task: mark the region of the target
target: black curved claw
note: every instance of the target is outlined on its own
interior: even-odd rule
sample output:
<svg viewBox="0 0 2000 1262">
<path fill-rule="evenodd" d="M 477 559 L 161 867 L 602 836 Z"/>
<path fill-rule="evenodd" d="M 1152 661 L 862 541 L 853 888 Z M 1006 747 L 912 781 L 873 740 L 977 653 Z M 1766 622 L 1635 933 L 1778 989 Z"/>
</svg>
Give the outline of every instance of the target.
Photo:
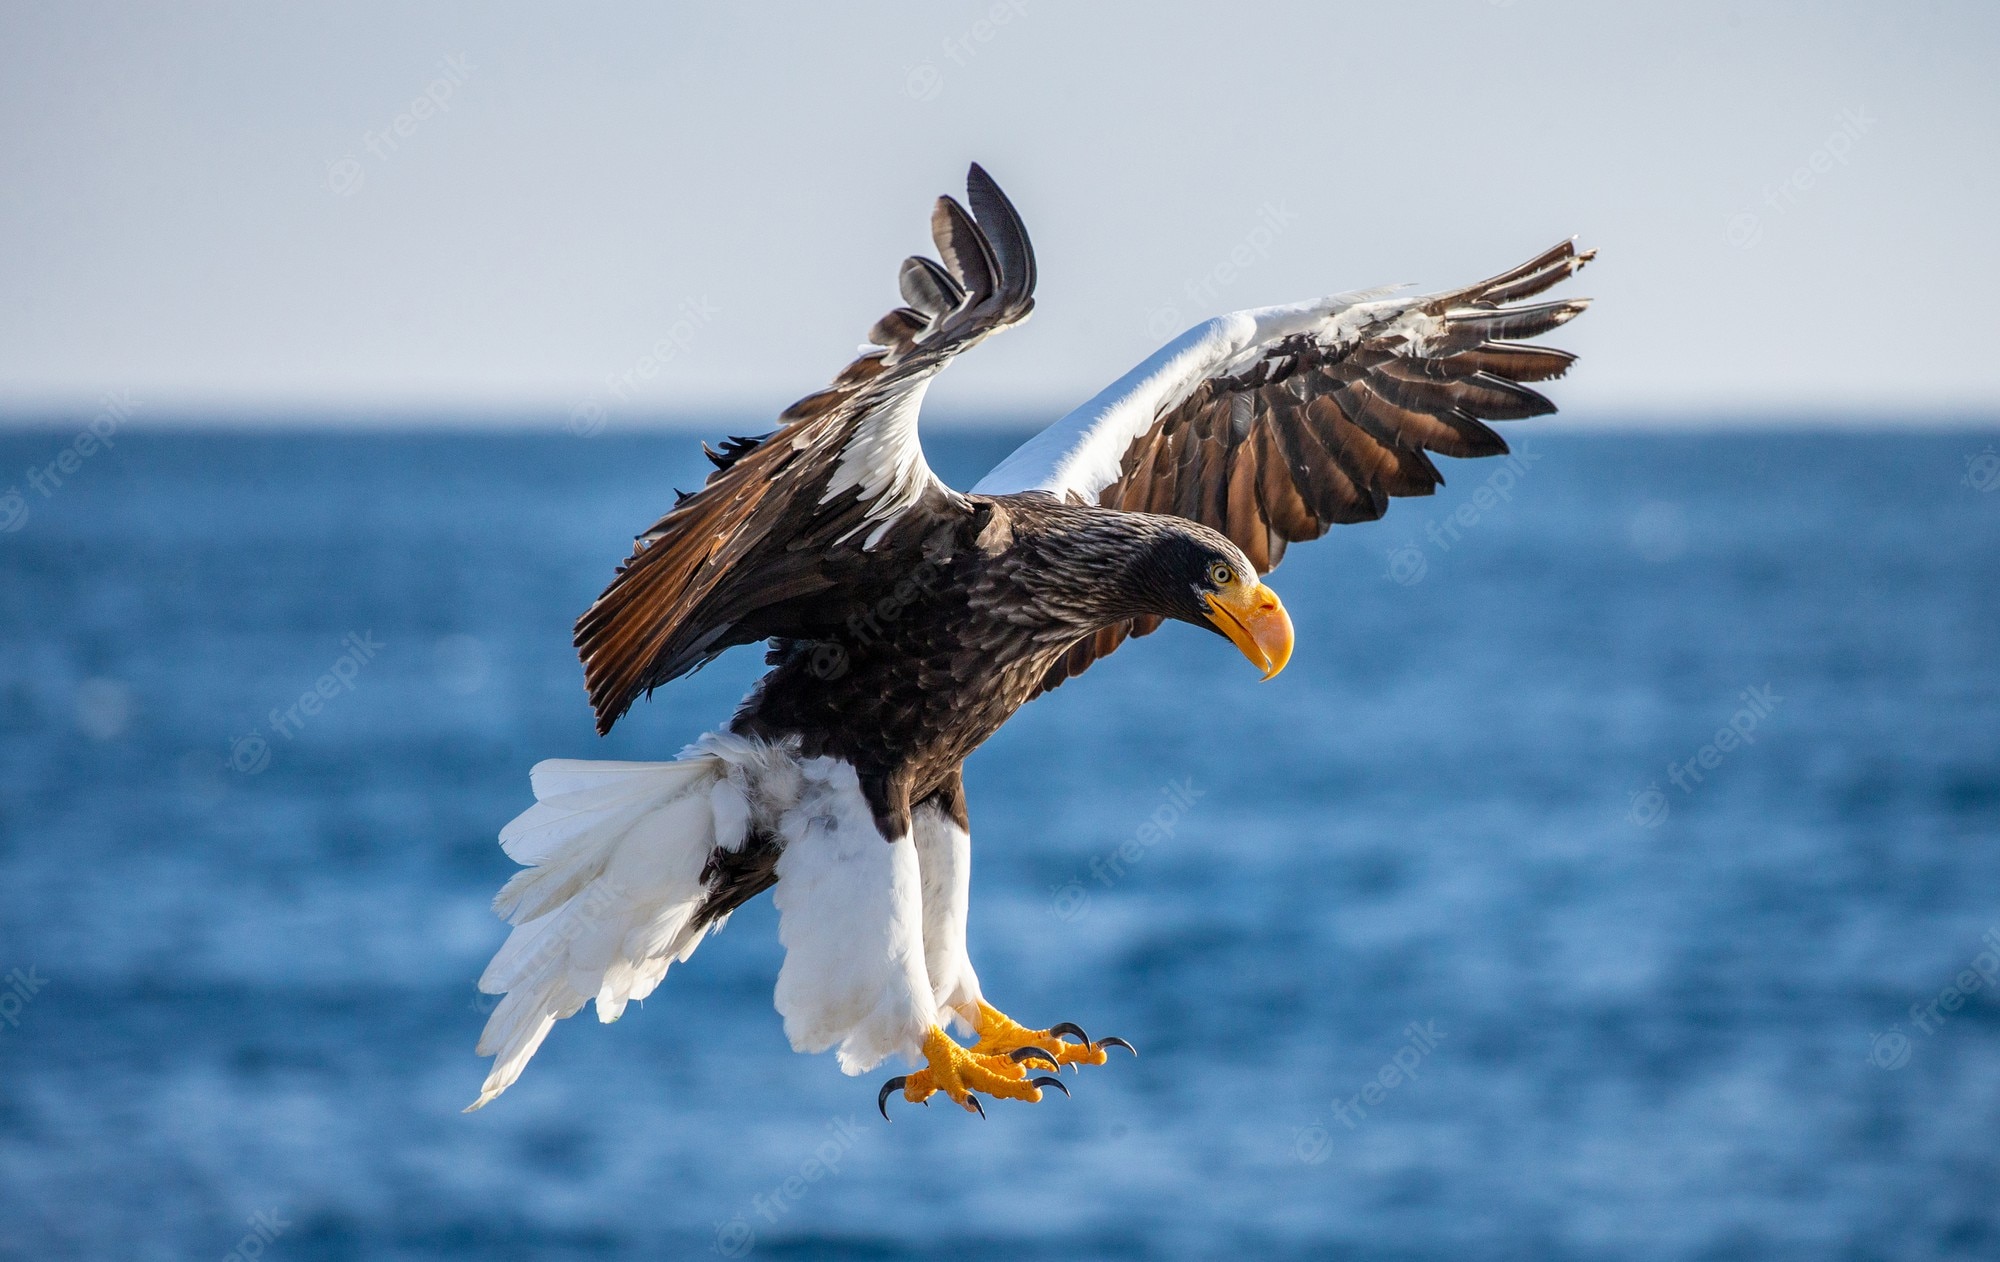
<svg viewBox="0 0 2000 1262">
<path fill-rule="evenodd" d="M 983 1107 L 976 1096 L 968 1094 L 967 1101 L 971 1106 L 972 1110 L 978 1113 L 984 1120 L 986 1116 Z"/>
<path fill-rule="evenodd" d="M 1079 1042 L 1086 1045 L 1090 1043 L 1089 1037 L 1083 1029 L 1074 1023 L 1065 1021 L 1050 1027 L 1045 1033 L 1054 1038 L 1059 1038 L 1066 1034 L 1074 1034 Z"/>
<path fill-rule="evenodd" d="M 1009 1059 L 1018 1064 L 1034 1059 L 1039 1059 L 1047 1064 L 1050 1068 L 1060 1070 L 1060 1064 L 1053 1054 L 1037 1046 L 1030 1045 L 1017 1049 L 1009 1054 Z"/>
<path fill-rule="evenodd" d="M 1059 1090 L 1067 1097 L 1071 1094 L 1067 1087 L 1057 1078 L 1051 1076 L 1043 1075 L 1030 1080 L 1030 1085 L 1037 1087 L 1053 1087 Z"/>
<path fill-rule="evenodd" d="M 907 1076 L 897 1076 L 886 1081 L 883 1085 L 878 1096 L 878 1108 L 885 1121 L 892 1121 L 886 1111 L 886 1101 L 892 1092 L 904 1088 L 907 1083 Z"/>
<path fill-rule="evenodd" d="M 1138 1054 L 1135 1047 L 1121 1037 L 1111 1036 L 1098 1041 L 1092 1045 L 1095 1050 L 1113 1046 L 1122 1047 L 1136 1057 Z"/>
</svg>

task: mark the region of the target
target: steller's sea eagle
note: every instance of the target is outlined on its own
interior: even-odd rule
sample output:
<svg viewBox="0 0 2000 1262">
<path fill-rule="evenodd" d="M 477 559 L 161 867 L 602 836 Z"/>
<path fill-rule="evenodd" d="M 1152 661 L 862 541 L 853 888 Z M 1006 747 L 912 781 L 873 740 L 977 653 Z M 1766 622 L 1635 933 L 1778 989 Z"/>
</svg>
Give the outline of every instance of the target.
<svg viewBox="0 0 2000 1262">
<path fill-rule="evenodd" d="M 1442 479 L 1427 453 L 1480 458 L 1509 450 L 1484 421 L 1535 417 L 1556 409 L 1526 384 L 1562 376 L 1573 355 L 1522 343 L 1582 313 L 1586 299 L 1521 303 L 1567 278 L 1593 256 L 1566 241 L 1482 283 L 1422 297 L 1381 289 L 1223 315 L 1197 325 L 1013 453 L 967 493 L 946 486 L 928 468 L 917 432 L 926 387 L 954 356 L 1032 311 L 1036 263 L 1021 221 L 1000 188 L 975 164 L 966 205 L 941 197 L 931 219 L 940 262 L 913 256 L 900 269 L 901 298 L 830 387 L 791 406 L 775 432 L 708 452 L 717 470 L 652 526 L 574 631 L 599 732 L 606 732 L 636 699 L 735 646 L 766 640 L 770 668 L 727 724 L 667 763 L 546 760 L 531 771 L 536 803 L 500 833 L 505 852 L 523 866 L 494 901 L 513 930 L 480 979 L 480 990 L 501 995 L 476 1050 L 496 1057 L 474 1109 L 512 1085 L 551 1028 L 595 997 L 600 1021 L 612 1022 L 748 898 L 773 887 L 785 955 L 774 997 L 795 1050 L 837 1049 L 843 1071 L 860 1075 L 895 1053 L 922 1067 L 882 1086 L 919 1102 L 938 1092 L 982 1114 L 977 1094 L 1035 1102 L 1059 1080 L 1032 1069 L 1104 1061 L 1106 1046 L 1070 1023 L 1029 1029 L 988 1004 L 966 950 L 971 841 L 960 764 L 1022 705 L 1169 618 L 1225 635 L 1268 679 L 1286 666 L 1294 632 L 1278 597 L 1260 581 L 1292 543 L 1383 514 L 1390 496 L 1430 495 Z"/>
</svg>

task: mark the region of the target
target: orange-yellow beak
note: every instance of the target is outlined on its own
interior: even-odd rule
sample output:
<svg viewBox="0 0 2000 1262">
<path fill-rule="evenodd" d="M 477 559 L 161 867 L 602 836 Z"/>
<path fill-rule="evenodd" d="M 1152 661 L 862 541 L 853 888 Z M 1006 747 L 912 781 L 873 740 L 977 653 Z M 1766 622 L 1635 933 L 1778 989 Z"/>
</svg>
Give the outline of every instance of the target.
<svg viewBox="0 0 2000 1262">
<path fill-rule="evenodd" d="M 1264 584 L 1239 583 L 1225 591 L 1206 594 L 1206 600 L 1210 609 L 1209 620 L 1233 642 L 1250 662 L 1264 672 L 1263 677 L 1267 681 L 1284 669 L 1292 653 L 1294 640 L 1291 622 L 1276 594 Z"/>
</svg>

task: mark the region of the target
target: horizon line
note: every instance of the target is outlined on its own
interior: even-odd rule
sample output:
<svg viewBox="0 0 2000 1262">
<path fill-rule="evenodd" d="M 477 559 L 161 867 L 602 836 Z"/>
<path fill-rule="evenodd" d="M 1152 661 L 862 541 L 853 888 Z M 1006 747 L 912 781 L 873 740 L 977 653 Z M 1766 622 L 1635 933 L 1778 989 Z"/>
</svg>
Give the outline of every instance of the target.
<svg viewBox="0 0 2000 1262">
<path fill-rule="evenodd" d="M 554 407 L 336 406 L 320 404 L 202 406 L 189 404 L 147 408 L 127 397 L 126 404 L 0 406 L 0 433 L 36 433 L 84 424 L 109 412 L 120 429 L 155 432 L 314 432 L 569 433 L 577 436 L 714 433 L 718 426 L 762 434 L 778 428 L 777 414 L 753 404 L 684 406 L 614 415 L 599 413 L 580 426 L 573 409 Z M 1984 407 L 1933 406 L 1896 413 L 1887 408 L 1748 405 L 1734 409 L 1710 406 L 1577 408 L 1533 419 L 1535 433 L 1780 431 L 1927 432 L 2000 428 L 2000 405 Z M 926 413 L 923 424 L 933 430 L 1034 432 L 1064 414 L 1056 409 L 938 407 Z"/>
</svg>

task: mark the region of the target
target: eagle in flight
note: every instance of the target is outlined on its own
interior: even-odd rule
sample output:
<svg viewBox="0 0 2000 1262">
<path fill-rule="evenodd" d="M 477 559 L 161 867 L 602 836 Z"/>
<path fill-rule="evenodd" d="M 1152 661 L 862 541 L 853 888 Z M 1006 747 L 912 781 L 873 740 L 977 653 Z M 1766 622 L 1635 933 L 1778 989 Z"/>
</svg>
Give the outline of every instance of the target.
<svg viewBox="0 0 2000 1262">
<path fill-rule="evenodd" d="M 1102 1064 L 1119 1039 L 1092 1040 L 1073 1022 L 1030 1028 L 988 1003 L 966 949 L 972 843 L 961 763 L 1023 704 L 1170 619 L 1226 636 L 1267 679 L 1287 665 L 1294 633 L 1281 601 L 1262 581 L 1293 543 L 1384 514 L 1390 496 L 1430 495 L 1443 479 L 1429 456 L 1486 457 L 1509 449 L 1486 423 L 1553 413 L 1551 401 L 1525 384 L 1561 377 L 1575 357 L 1525 342 L 1581 314 L 1587 299 L 1531 302 L 1593 257 L 1568 240 L 1487 281 L 1423 297 L 1379 289 L 1222 315 L 1195 326 L 1017 450 L 966 493 L 945 485 L 927 466 L 917 427 L 929 382 L 961 351 L 1030 315 L 1037 268 L 1021 219 L 998 185 L 974 164 L 966 203 L 939 198 L 930 221 L 940 261 L 913 256 L 899 270 L 901 299 L 831 386 L 792 405 L 773 433 L 708 451 L 717 470 L 652 526 L 574 630 L 600 734 L 636 700 L 737 645 L 767 642 L 769 669 L 729 721 L 669 762 L 543 761 L 531 771 L 536 803 L 500 833 L 505 852 L 523 867 L 496 896 L 495 910 L 514 926 L 478 983 L 499 996 L 476 1051 L 496 1058 L 473 1109 L 513 1084 L 554 1024 L 595 998 L 600 1021 L 613 1022 L 749 898 L 773 888 L 785 956 L 774 994 L 790 1043 L 801 1053 L 836 1049 L 843 1071 L 861 1075 L 894 1054 L 919 1067 L 881 1087 L 919 1102 L 936 1093 L 981 1114 L 980 1095 L 1037 1102 L 1063 1064 Z"/>
</svg>

